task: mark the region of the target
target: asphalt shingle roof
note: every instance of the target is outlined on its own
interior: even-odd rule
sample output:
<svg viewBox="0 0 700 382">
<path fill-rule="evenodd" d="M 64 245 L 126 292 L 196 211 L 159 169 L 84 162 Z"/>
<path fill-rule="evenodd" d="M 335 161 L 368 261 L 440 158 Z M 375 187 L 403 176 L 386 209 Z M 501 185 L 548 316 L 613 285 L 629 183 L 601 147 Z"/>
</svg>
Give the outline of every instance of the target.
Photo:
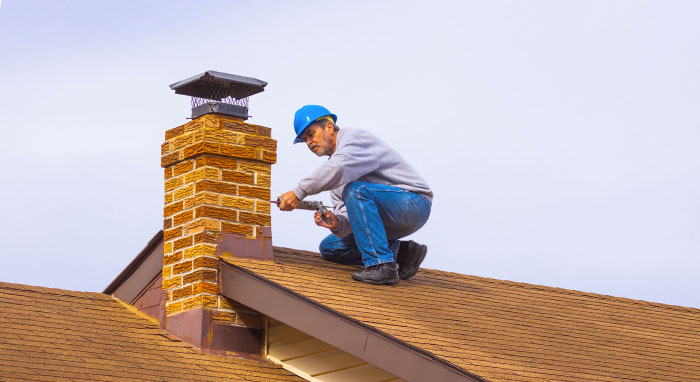
<svg viewBox="0 0 700 382">
<path fill-rule="evenodd" d="M 353 281 L 349 275 L 355 268 L 323 261 L 316 253 L 275 247 L 275 263 L 239 258 L 228 261 L 347 316 L 374 327 L 393 337 L 420 348 L 461 368 L 491 381 L 700 381 L 700 310 L 550 287 L 485 278 L 435 270 L 423 269 L 411 280 L 401 281 L 398 286 L 374 286 Z"/>
<path fill-rule="evenodd" d="M 117 380 L 162 381 L 186 380 L 249 381 L 305 381 L 269 362 L 205 354 L 186 344 L 159 328 L 158 323 L 110 296 L 99 293 L 70 291 L 6 283 L 0 283 L 0 380 L 60 381 Z"/>
</svg>

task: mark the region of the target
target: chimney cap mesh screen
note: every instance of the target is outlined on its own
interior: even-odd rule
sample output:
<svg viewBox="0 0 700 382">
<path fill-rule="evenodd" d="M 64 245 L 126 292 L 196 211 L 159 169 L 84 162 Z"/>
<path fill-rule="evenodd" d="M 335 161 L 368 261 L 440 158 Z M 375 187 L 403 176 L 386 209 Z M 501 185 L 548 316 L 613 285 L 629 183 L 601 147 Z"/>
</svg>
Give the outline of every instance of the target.
<svg viewBox="0 0 700 382">
<path fill-rule="evenodd" d="M 170 85 L 170 88 L 174 90 L 176 94 L 186 95 L 202 99 L 221 101 L 227 99 L 228 103 L 232 101 L 230 98 L 241 100 L 258 93 L 263 92 L 267 82 L 253 78 L 213 71 L 210 70 L 205 72 Z"/>
</svg>

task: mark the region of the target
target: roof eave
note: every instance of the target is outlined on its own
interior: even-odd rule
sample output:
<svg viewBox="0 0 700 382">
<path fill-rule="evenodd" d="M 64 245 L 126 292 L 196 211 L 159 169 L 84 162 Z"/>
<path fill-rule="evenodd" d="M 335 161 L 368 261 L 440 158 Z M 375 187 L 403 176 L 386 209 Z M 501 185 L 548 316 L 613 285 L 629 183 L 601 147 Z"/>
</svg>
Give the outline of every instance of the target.
<svg viewBox="0 0 700 382">
<path fill-rule="evenodd" d="M 162 241 L 163 237 L 163 230 L 161 230 L 156 233 L 142 250 L 126 267 L 103 291 L 104 294 L 111 294 L 115 292 L 149 257 L 149 256 L 158 246 Z M 162 261 L 162 254 L 161 256 L 161 263 Z M 156 272 L 157 275 L 160 272 Z"/>
</svg>

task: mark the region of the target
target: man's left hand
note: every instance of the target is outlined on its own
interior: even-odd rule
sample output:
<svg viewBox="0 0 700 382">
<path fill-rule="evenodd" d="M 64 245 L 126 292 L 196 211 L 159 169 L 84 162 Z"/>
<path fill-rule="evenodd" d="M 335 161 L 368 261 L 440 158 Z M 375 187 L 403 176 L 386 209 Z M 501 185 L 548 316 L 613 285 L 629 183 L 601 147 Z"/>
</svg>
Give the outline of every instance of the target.
<svg viewBox="0 0 700 382">
<path fill-rule="evenodd" d="M 300 201 L 292 191 L 288 191 L 278 197 L 280 202 L 278 205 L 279 209 L 285 211 L 290 211 L 295 209 L 299 205 Z"/>
<path fill-rule="evenodd" d="M 333 230 L 337 228 L 339 223 L 337 216 L 329 210 L 325 210 L 325 216 L 330 222 L 330 224 L 325 222 L 321 217 L 321 212 L 316 211 L 314 215 L 314 220 L 317 225 L 323 227 Z"/>
</svg>

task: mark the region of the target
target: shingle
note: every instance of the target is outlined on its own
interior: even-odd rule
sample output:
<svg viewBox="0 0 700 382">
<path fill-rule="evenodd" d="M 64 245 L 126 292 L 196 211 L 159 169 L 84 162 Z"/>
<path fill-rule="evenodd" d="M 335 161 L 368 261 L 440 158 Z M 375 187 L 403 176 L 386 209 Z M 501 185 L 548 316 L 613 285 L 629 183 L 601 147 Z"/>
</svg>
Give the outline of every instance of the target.
<svg viewBox="0 0 700 382">
<path fill-rule="evenodd" d="M 405 342 L 418 347 L 470 372 L 492 381 L 677 381 L 700 380 L 700 310 L 550 287 L 423 269 L 413 278 L 393 287 L 375 286 L 354 282 L 349 276 L 356 268 L 323 261 L 317 253 L 275 247 L 275 263 L 236 258 L 231 263 L 251 271 L 269 280 Z"/>
<path fill-rule="evenodd" d="M 302 381 L 304 380 L 268 362 L 205 354 L 183 343 L 159 328 L 158 324 L 131 311 L 115 299 L 100 293 L 78 292 L 0 282 L 0 380 L 29 380 L 33 381 L 48 380 L 106 380 L 111 381 L 128 380 L 161 381 L 180 380 L 277 381 Z"/>
</svg>

